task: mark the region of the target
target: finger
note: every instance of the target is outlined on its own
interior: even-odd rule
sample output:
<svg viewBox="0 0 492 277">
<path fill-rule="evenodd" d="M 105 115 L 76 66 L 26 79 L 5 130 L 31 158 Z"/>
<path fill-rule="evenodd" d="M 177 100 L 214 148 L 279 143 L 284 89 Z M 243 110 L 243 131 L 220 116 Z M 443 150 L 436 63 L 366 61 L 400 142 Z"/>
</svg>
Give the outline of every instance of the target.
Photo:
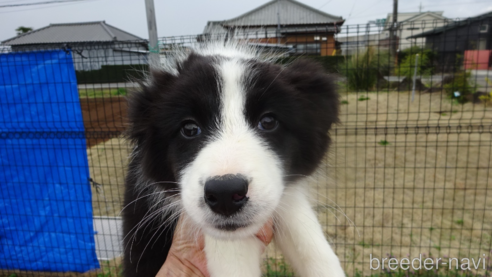
<svg viewBox="0 0 492 277">
<path fill-rule="evenodd" d="M 273 238 L 273 220 L 271 219 L 269 219 L 261 229 L 257 232 L 256 237 L 266 245 L 268 245 L 271 241 Z"/>
<path fill-rule="evenodd" d="M 184 212 L 180 217 L 180 218 L 176 227 L 172 245 L 170 250 L 170 254 L 174 255 L 188 268 L 195 268 L 205 276 L 209 276 L 207 268 L 207 263 L 205 254 L 203 250 L 205 246 L 204 237 L 201 231 L 197 231 L 190 219 Z"/>
</svg>

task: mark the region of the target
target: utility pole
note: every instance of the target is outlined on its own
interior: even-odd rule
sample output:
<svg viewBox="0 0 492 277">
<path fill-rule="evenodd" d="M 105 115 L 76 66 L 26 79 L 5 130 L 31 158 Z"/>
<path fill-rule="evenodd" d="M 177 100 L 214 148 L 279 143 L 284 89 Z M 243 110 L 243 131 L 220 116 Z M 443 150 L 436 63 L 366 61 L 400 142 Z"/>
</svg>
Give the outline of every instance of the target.
<svg viewBox="0 0 492 277">
<path fill-rule="evenodd" d="M 390 51 L 392 55 L 395 59 L 395 64 L 396 66 L 397 59 L 398 39 L 396 38 L 398 25 L 398 0 L 393 0 L 393 10 L 392 21 L 390 31 Z"/>
<path fill-rule="evenodd" d="M 146 11 L 148 27 L 149 39 L 149 69 L 155 68 L 159 68 L 160 66 L 159 46 L 158 44 L 157 31 L 155 15 L 154 0 L 145 0 Z"/>
</svg>

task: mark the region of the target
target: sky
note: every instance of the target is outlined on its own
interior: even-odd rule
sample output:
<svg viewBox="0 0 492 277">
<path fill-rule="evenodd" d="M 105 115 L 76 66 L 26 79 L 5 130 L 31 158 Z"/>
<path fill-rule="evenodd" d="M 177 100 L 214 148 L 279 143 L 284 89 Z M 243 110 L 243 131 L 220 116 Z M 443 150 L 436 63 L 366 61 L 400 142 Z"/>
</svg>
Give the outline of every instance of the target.
<svg viewBox="0 0 492 277">
<path fill-rule="evenodd" d="M 31 27 L 35 29 L 43 27 L 53 23 L 60 23 L 98 21 L 104 20 L 109 24 L 143 38 L 148 38 L 147 26 L 144 0 L 84 0 L 76 2 L 16 7 L 1 7 L 6 5 L 45 2 L 49 0 L 0 0 L 0 42 L 16 35 L 15 29 L 20 26 Z M 269 1 L 270 0 L 248 0 L 244 1 L 232 0 L 154 0 L 158 33 L 159 37 L 168 36 L 191 35 L 201 33 L 207 21 L 229 19 L 247 12 Z M 364 24 L 371 20 L 386 18 L 387 14 L 392 12 L 393 0 L 298 0 L 298 1 L 327 13 L 343 17 L 346 21 L 345 24 Z M 422 11 L 444 11 L 444 16 L 450 18 L 465 18 L 492 11 L 492 0 L 424 0 L 420 1 L 408 0 L 399 0 L 399 12 L 417 12 L 422 4 Z"/>
</svg>

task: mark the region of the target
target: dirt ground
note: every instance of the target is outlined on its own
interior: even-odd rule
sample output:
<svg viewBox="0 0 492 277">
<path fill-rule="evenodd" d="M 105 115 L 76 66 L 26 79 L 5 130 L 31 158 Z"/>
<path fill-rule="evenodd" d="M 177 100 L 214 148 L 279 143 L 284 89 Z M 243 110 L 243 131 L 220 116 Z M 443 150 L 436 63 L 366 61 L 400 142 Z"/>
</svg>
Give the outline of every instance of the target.
<svg viewBox="0 0 492 277">
<path fill-rule="evenodd" d="M 87 146 L 90 147 L 103 142 L 110 138 L 118 136 L 126 127 L 127 103 L 125 98 L 121 96 L 111 96 L 113 97 L 99 98 L 80 98 L 80 102 L 83 116 L 84 126 L 86 130 Z"/>
<path fill-rule="evenodd" d="M 94 216 L 119 216 L 122 206 L 124 187 L 124 181 L 126 174 L 129 151 L 130 147 L 126 140 L 120 137 L 117 137 L 87 149 L 89 164 L 90 175 L 94 182 L 100 184 L 100 187 L 92 186 L 92 196 Z"/>
<path fill-rule="evenodd" d="M 449 125 L 490 125 L 492 121 L 492 106 L 487 107 L 482 104 L 475 104 L 467 103 L 463 105 L 454 103 L 448 99 L 442 92 L 428 93 L 416 93 L 413 103 L 411 92 L 377 92 L 361 93 L 341 93 L 340 98 L 342 102 L 340 119 L 342 123 L 338 128 L 353 127 L 369 128 L 374 127 L 433 126 L 438 125 L 442 127 Z"/>
<path fill-rule="evenodd" d="M 437 257 L 479 257 L 483 254 L 490 254 L 492 247 L 492 137 L 490 130 L 486 129 L 480 133 L 448 133 L 444 132 L 416 133 L 414 128 L 407 133 L 367 135 L 363 132 L 347 134 L 337 131 L 345 128 L 388 127 L 483 125 L 489 127 L 492 123 L 492 107 L 471 104 L 455 105 L 438 94 L 417 94 L 411 103 L 411 93 L 358 93 L 342 94 L 341 99 L 346 101 L 341 110 L 341 122 L 332 133 L 333 141 L 331 149 L 324 162 L 312 178 L 307 179 L 319 218 L 332 245 L 339 256 L 349 276 L 357 269 L 369 272 L 369 253 L 376 257 L 385 257 L 390 254 L 400 258 L 408 256 L 417 258 L 420 253 Z M 94 215 L 117 215 L 120 210 L 129 145 L 121 138 L 114 138 L 88 149 L 91 177 L 103 186 L 104 194 L 93 191 Z M 267 256 L 281 257 L 274 248 L 270 248 Z M 361 96 L 368 99 L 359 102 Z"/>
<path fill-rule="evenodd" d="M 492 150 L 491 133 L 486 134 L 416 135 L 356 136 L 336 137 L 326 162 L 310 182 L 317 205 L 318 214 L 328 236 L 334 244 L 337 252 L 344 261 L 347 270 L 356 267 L 368 268 L 369 254 L 378 257 L 386 257 L 386 253 L 400 258 L 408 256 L 417 258 L 420 253 L 437 257 L 471 257 L 480 258 L 483 253 L 488 255 L 492 247 L 492 200 L 490 163 Z M 378 143 L 384 140 L 390 144 L 384 145 Z"/>
</svg>

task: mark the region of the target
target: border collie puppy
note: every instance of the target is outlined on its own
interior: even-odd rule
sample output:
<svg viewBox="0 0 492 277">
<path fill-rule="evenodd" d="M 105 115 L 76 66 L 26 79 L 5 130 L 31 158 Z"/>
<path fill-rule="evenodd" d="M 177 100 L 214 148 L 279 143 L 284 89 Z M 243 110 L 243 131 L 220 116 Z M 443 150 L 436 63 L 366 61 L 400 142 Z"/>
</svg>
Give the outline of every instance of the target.
<svg viewBox="0 0 492 277">
<path fill-rule="evenodd" d="M 339 101 L 333 83 L 318 65 L 311 62 L 299 60 L 285 67 L 266 60 L 252 48 L 230 43 L 212 44 L 179 56 L 174 66 L 168 66 L 154 72 L 140 90 L 129 96 L 129 126 L 128 135 L 134 146 L 126 182 L 124 220 L 124 276 L 155 276 L 164 262 L 169 251 L 178 217 L 182 213 L 186 213 L 194 227 L 205 235 L 205 251 L 211 276 L 260 276 L 262 244 L 254 235 L 269 219 L 274 218 L 274 241 L 300 276 L 345 276 L 338 258 L 325 239 L 323 231 L 300 183 L 304 177 L 313 173 L 323 158 L 330 142 L 328 132 L 333 124 L 337 122 Z"/>
</svg>

